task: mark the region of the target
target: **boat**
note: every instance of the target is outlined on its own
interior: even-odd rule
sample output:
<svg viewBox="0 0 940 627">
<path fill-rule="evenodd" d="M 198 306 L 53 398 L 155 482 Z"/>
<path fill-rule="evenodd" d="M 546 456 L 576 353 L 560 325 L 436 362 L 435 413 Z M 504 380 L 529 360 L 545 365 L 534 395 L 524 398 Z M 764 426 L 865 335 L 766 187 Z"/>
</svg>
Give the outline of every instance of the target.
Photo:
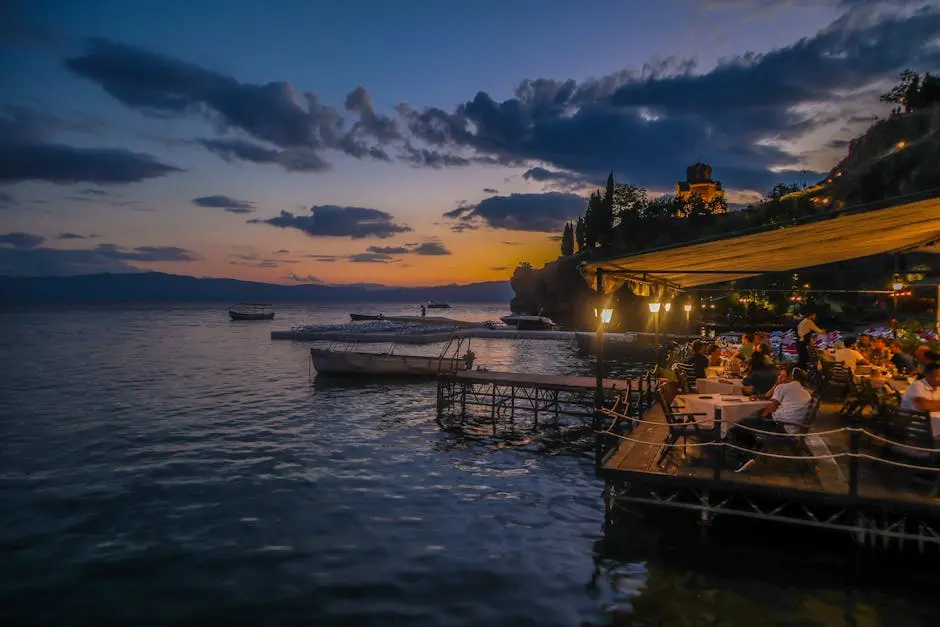
<svg viewBox="0 0 940 627">
<path fill-rule="evenodd" d="M 459 352 L 464 340 L 458 338 L 455 350 L 450 351 L 455 342 L 451 341 L 439 356 L 395 354 L 392 349 L 382 353 L 353 350 L 338 350 L 332 346 L 328 348 L 310 348 L 313 365 L 318 374 L 341 376 L 385 376 L 436 377 L 443 374 L 472 369 L 474 354 L 469 349 L 469 343 L 465 354 L 461 356 Z"/>
<path fill-rule="evenodd" d="M 379 314 L 375 315 L 371 314 L 359 314 L 351 313 L 349 314 L 351 321 L 369 321 L 384 320 L 385 318 L 384 314 Z"/>
<path fill-rule="evenodd" d="M 265 303 L 238 303 L 230 307 L 228 311 L 230 318 L 234 321 L 273 320 L 275 316 L 275 312 L 270 309 L 273 305 Z"/>
<path fill-rule="evenodd" d="M 449 309 L 453 307 L 450 304 L 441 302 L 431 301 L 426 305 L 427 309 Z"/>
<path fill-rule="evenodd" d="M 555 323 L 549 318 L 539 315 L 530 315 L 514 313 L 499 319 L 509 326 L 513 326 L 520 330 L 550 330 L 555 327 Z"/>
</svg>

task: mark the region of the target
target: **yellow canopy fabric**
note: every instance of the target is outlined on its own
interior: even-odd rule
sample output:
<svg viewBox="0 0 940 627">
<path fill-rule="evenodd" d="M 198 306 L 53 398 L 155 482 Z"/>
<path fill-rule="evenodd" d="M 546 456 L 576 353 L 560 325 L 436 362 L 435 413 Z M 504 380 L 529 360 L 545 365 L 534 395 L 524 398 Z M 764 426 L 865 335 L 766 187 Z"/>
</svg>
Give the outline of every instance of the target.
<svg viewBox="0 0 940 627">
<path fill-rule="evenodd" d="M 592 287 L 596 287 L 596 272 L 598 268 L 604 269 L 604 292 L 614 292 L 627 280 L 663 282 L 675 289 L 690 288 L 755 276 L 763 273 L 794 270 L 885 253 L 915 250 L 940 253 L 940 197 L 891 207 L 753 234 L 588 263 L 582 267 L 582 274 Z M 715 274 L 697 273 L 716 270 Z M 622 274 L 606 274 L 615 270 Z"/>
</svg>

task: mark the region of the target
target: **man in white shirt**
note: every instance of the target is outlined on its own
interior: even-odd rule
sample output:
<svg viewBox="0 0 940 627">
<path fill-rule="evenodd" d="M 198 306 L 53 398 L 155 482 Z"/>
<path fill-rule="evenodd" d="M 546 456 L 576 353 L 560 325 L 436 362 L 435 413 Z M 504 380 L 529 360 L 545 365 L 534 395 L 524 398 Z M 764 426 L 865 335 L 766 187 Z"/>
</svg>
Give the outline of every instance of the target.
<svg viewBox="0 0 940 627">
<path fill-rule="evenodd" d="M 825 333 L 825 331 L 816 325 L 815 321 L 816 315 L 816 311 L 810 311 L 797 326 L 797 336 L 798 362 L 797 367 L 805 370 L 809 362 L 809 349 L 810 333 Z"/>
<path fill-rule="evenodd" d="M 836 362 L 841 362 L 851 371 L 855 370 L 856 365 L 860 364 L 865 365 L 870 364 L 861 353 L 855 347 L 857 341 L 853 338 L 846 338 L 844 341 L 844 348 L 836 348 L 834 358 Z"/>
<path fill-rule="evenodd" d="M 924 366 L 924 377 L 913 382 L 905 392 L 900 405 L 901 409 L 920 411 L 925 411 L 933 413 L 940 412 L 940 363 L 931 363 Z"/>
<path fill-rule="evenodd" d="M 800 369 L 795 369 L 775 386 L 771 394 L 771 403 L 757 415 L 742 420 L 729 431 L 727 440 L 736 446 L 757 451 L 758 445 L 757 434 L 746 427 L 768 431 L 796 433 L 807 416 L 807 412 L 813 402 L 813 397 L 806 388 L 807 373 Z M 737 457 L 736 472 L 740 472 L 752 465 L 755 461 L 754 456 L 742 456 L 743 451 L 732 449 L 734 453 L 731 457 Z"/>
</svg>

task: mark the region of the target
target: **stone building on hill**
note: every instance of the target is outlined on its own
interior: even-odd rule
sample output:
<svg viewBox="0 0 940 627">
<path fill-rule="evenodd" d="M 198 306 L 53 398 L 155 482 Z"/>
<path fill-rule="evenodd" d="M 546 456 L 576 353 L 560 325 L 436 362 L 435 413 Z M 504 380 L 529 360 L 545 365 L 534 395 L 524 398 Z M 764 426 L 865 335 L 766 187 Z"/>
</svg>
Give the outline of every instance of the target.
<svg viewBox="0 0 940 627">
<path fill-rule="evenodd" d="M 715 181 L 711 179 L 712 170 L 711 166 L 703 163 L 695 163 L 687 168 L 687 180 L 676 182 L 676 197 L 686 201 L 691 195 L 696 194 L 703 198 L 706 202 L 711 202 L 716 199 L 723 198 L 724 194 L 720 181 Z"/>
</svg>

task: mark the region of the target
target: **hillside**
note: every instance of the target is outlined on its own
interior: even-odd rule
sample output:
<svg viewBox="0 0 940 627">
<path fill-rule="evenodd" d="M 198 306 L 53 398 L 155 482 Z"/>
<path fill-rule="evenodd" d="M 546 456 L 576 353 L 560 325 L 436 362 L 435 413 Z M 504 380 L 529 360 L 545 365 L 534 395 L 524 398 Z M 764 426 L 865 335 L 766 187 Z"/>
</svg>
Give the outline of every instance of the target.
<svg viewBox="0 0 940 627">
<path fill-rule="evenodd" d="M 0 277 L 0 302 L 7 304 L 49 302 L 68 303 L 159 302 L 226 302 L 249 301 L 284 302 L 424 302 L 430 300 L 450 302 L 508 302 L 513 294 L 507 281 L 416 288 L 366 285 L 327 285 L 311 284 L 287 286 L 227 279 L 200 278 L 152 272 L 121 274 L 101 274 L 59 277 Z"/>
<path fill-rule="evenodd" d="M 590 323 L 590 292 L 578 271 L 578 264 L 583 260 L 638 253 L 646 250 L 708 238 L 717 238 L 733 232 L 770 229 L 817 217 L 823 218 L 842 208 L 856 208 L 869 203 L 874 210 L 899 196 L 932 197 L 940 194 L 940 105 L 908 113 L 897 113 L 872 125 L 864 134 L 849 143 L 847 156 L 834 167 L 827 178 L 808 188 L 780 194 L 776 193 L 761 203 L 742 210 L 723 214 L 679 216 L 645 215 L 641 209 L 631 223 L 614 226 L 609 246 L 586 249 L 573 255 L 559 257 L 541 269 L 518 268 L 511 281 L 514 291 L 513 310 L 535 312 L 541 308 L 554 319 L 576 326 L 585 326 Z M 620 303 L 628 303 L 632 294 L 619 294 Z"/>
</svg>

